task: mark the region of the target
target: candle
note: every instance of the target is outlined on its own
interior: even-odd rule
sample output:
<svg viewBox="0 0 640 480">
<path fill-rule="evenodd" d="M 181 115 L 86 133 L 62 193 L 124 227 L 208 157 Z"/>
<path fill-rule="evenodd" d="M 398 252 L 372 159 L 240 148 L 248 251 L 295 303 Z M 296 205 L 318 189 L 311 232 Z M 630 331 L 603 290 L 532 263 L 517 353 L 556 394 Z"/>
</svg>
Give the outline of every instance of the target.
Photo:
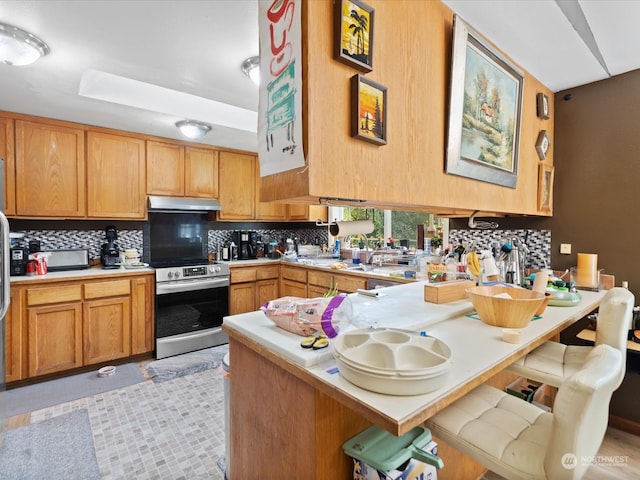
<svg viewBox="0 0 640 480">
<path fill-rule="evenodd" d="M 596 288 L 598 287 L 598 281 L 597 264 L 598 254 L 577 253 L 576 285 L 585 287 Z"/>
</svg>

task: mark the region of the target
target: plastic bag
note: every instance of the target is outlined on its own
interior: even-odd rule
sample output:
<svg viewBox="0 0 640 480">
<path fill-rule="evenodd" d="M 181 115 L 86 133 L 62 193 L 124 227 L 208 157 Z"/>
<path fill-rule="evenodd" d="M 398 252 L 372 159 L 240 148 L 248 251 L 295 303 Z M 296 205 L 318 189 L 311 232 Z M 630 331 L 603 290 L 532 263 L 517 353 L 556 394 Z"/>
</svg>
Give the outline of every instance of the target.
<svg viewBox="0 0 640 480">
<path fill-rule="evenodd" d="M 353 310 L 351 301 L 345 293 L 331 297 L 306 298 L 294 297 L 284 297 L 265 303 L 261 308 L 265 315 L 278 326 L 290 332 L 303 336 L 309 336 L 317 334 L 323 334 L 330 338 L 334 338 L 344 328 L 350 324 L 353 317 Z"/>
</svg>

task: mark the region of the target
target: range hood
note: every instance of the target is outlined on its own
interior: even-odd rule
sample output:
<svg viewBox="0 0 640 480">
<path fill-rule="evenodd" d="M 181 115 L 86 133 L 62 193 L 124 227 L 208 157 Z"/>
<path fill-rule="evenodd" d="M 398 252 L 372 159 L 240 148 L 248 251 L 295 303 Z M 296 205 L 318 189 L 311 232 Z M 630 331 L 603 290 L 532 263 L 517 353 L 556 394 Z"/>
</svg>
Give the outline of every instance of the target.
<svg viewBox="0 0 640 480">
<path fill-rule="evenodd" d="M 221 210 L 220 200 L 207 198 L 180 197 L 148 196 L 148 209 L 150 212 L 155 211 L 168 211 L 178 213 L 183 212 L 188 213 L 214 211 Z"/>
</svg>

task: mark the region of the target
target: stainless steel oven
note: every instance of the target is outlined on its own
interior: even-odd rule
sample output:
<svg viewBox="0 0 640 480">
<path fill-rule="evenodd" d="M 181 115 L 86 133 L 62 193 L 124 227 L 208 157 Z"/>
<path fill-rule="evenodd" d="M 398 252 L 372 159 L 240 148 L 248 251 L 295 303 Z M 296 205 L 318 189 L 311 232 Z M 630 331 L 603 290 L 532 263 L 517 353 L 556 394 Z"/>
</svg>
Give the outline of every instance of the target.
<svg viewBox="0 0 640 480">
<path fill-rule="evenodd" d="M 156 304 L 155 327 L 156 336 L 155 355 L 157 359 L 228 343 L 228 338 L 221 328 L 223 317 L 228 314 L 229 266 L 223 263 L 193 266 L 156 268 Z"/>
</svg>

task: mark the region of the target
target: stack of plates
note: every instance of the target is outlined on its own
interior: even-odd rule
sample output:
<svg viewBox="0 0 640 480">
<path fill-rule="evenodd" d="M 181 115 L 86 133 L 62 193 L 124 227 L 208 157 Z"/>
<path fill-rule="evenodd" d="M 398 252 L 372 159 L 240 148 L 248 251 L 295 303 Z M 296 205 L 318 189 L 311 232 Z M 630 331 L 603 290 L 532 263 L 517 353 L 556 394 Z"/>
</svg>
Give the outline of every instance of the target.
<svg viewBox="0 0 640 480">
<path fill-rule="evenodd" d="M 393 395 L 414 395 L 428 393 L 441 387 L 445 381 L 451 364 L 451 350 L 445 343 L 435 338 L 423 336 L 416 332 L 389 328 L 374 329 L 370 328 L 351 331 L 340 335 L 333 340 L 333 352 L 340 374 L 348 381 L 362 388 L 375 392 Z"/>
</svg>

